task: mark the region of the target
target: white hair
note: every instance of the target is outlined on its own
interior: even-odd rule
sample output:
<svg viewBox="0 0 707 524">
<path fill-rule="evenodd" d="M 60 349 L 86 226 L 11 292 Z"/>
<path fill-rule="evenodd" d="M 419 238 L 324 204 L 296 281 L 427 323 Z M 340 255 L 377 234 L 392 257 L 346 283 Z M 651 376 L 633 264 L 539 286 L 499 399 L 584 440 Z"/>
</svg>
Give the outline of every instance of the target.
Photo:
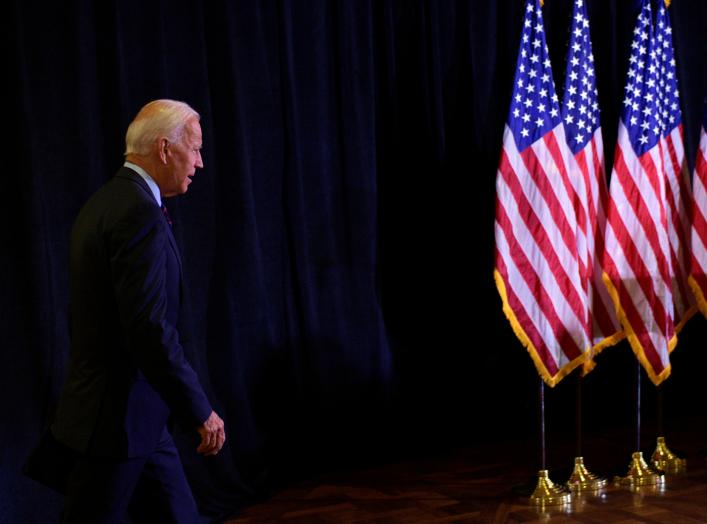
<svg viewBox="0 0 707 524">
<path fill-rule="evenodd" d="M 200 115 L 192 108 L 184 102 L 167 99 L 159 99 L 148 103 L 140 110 L 129 126 L 126 133 L 126 147 L 125 154 L 147 155 L 157 140 L 163 137 L 172 142 L 176 142 L 182 137 L 187 122 L 194 118 L 199 119 Z"/>
</svg>

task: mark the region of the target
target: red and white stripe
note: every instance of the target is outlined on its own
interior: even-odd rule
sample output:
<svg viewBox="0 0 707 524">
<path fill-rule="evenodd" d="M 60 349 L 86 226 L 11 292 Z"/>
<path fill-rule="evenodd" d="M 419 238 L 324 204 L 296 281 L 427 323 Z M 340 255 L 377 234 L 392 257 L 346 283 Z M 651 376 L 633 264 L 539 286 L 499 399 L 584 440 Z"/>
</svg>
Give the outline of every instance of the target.
<svg viewBox="0 0 707 524">
<path fill-rule="evenodd" d="M 671 251 L 668 233 L 668 210 L 666 204 L 666 185 L 660 146 L 653 147 L 639 157 L 634 151 L 624 122 L 620 121 L 607 210 L 607 223 L 603 261 L 606 283 L 612 296 L 618 315 L 633 349 L 653 382 L 657 385 L 670 374 L 669 353 L 676 343 L 673 308 Z"/>
<path fill-rule="evenodd" d="M 605 177 L 603 144 L 601 129 L 597 127 L 592 138 L 583 149 L 577 152 L 571 160 L 572 171 L 580 176 L 585 197 L 581 209 L 577 210 L 578 227 L 585 238 L 583 243 L 578 233 L 578 248 L 580 255 L 586 258 L 586 269 L 583 277 L 588 294 L 589 313 L 592 327 L 592 346 L 595 353 L 622 338 L 622 330 L 613 305 L 602 278 L 603 271 L 602 254 L 604 250 L 604 241 L 606 216 L 605 209 L 608 198 L 608 190 Z"/>
<path fill-rule="evenodd" d="M 693 221 L 691 231 L 691 272 L 689 281 L 696 297 L 699 308 L 703 315 L 707 318 L 707 132 L 703 126 L 701 133 L 700 143 L 696 161 L 693 182 Z"/>
<path fill-rule="evenodd" d="M 670 133 L 661 139 L 660 144 L 666 183 L 666 201 L 668 208 L 667 220 L 671 259 L 673 274 L 672 288 L 674 304 L 674 322 L 678 333 L 684 324 L 695 312 L 695 299 L 688 282 L 690 271 L 690 244 L 691 226 L 689 213 L 692 202 L 689 172 L 685 157 L 683 137 L 683 126 L 681 124 L 674 127 Z"/>
<path fill-rule="evenodd" d="M 504 303 L 504 309 L 516 333 L 530 353 L 540 374 L 549 385 L 553 385 L 583 361 L 591 345 L 586 291 L 582 283 L 583 261 L 578 253 L 577 224 L 574 204 L 578 199 L 577 190 L 570 178 L 566 164 L 567 155 L 563 127 L 561 123 L 523 151 L 518 151 L 512 132 L 507 125 L 504 132 L 502 156 L 497 173 L 496 189 L 497 193 L 495 230 L 496 246 L 496 281 Z"/>
</svg>

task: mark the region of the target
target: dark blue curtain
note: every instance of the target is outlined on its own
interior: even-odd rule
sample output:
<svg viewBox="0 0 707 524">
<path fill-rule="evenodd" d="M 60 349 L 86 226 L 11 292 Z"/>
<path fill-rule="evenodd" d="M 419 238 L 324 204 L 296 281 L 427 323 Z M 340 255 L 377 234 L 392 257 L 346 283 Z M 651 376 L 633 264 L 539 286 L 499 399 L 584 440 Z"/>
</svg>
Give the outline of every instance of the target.
<svg viewBox="0 0 707 524">
<path fill-rule="evenodd" d="M 228 446 L 216 459 L 195 457 L 195 435 L 177 435 L 188 473 L 203 512 L 216 519 L 286 483 L 328 467 L 388 458 L 425 448 L 481 442 L 485 438 L 534 435 L 536 373 L 503 316 L 492 278 L 495 174 L 510 94 L 523 8 L 523 1 L 283 0 L 50 2 L 11 0 L 1 23 L 5 100 L 5 163 L 0 212 L 4 227 L 0 268 L 0 522 L 45 522 L 55 520 L 62 500 L 18 473 L 23 460 L 49 420 L 63 377 L 67 354 L 67 240 L 72 221 L 82 204 L 120 166 L 125 128 L 140 106 L 152 98 L 185 99 L 202 114 L 205 166 L 186 196 L 168 201 L 184 260 L 186 301 L 181 330 L 187 352 L 227 424 Z M 589 1 L 608 163 L 614 146 L 630 37 L 636 14 L 635 2 Z M 674 0 L 672 6 L 688 155 L 693 161 L 706 83 L 705 0 Z M 631 417 L 631 383 L 635 360 L 625 344 L 605 352 L 587 387 L 595 402 L 587 409 L 588 427 Z M 674 382 L 689 385 L 705 362 L 700 347 L 705 321 L 696 317 L 685 330 L 674 359 Z M 545 16 L 556 81 L 561 90 L 571 1 L 546 0 Z M 553 392 L 558 414 L 571 399 L 563 382 Z M 675 406 L 689 388 L 674 385 Z M 572 417 L 558 417 L 558 425 L 571 426 Z"/>
</svg>

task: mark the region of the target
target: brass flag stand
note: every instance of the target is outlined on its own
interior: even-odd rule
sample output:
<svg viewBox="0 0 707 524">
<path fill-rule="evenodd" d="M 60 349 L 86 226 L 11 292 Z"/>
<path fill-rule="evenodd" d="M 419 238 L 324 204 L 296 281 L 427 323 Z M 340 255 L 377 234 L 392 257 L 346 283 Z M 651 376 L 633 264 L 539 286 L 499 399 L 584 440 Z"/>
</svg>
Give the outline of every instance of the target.
<svg viewBox="0 0 707 524">
<path fill-rule="evenodd" d="M 672 453 L 665 443 L 665 438 L 660 435 L 657 439 L 657 443 L 656 448 L 652 455 L 651 461 L 654 467 L 657 469 L 667 473 L 680 473 L 686 471 L 686 459 L 678 457 Z"/>
<path fill-rule="evenodd" d="M 547 506 L 559 506 L 569 504 L 571 497 L 570 493 L 563 488 L 553 483 L 549 478 L 548 471 L 546 467 L 545 424 L 545 412 L 544 383 L 541 377 L 540 380 L 539 400 L 540 406 L 540 436 L 541 458 L 541 468 L 539 472 L 537 485 L 530 498 L 531 504 L 542 507 Z"/>
<path fill-rule="evenodd" d="M 632 459 L 629 465 L 629 469 L 627 475 L 623 477 L 616 477 L 616 484 L 632 488 L 648 486 L 658 486 L 664 483 L 664 475 L 655 471 L 648 466 L 644 459 L 641 451 L 632 453 Z"/>
<path fill-rule="evenodd" d="M 577 454 L 574 460 L 574 466 L 573 471 L 566 484 L 569 489 L 575 493 L 596 492 L 604 488 L 607 483 L 606 479 L 600 478 L 589 472 L 584 464 L 582 449 L 582 385 L 583 379 L 580 372 L 577 377 L 575 420 L 576 424 L 577 450 Z"/>
<path fill-rule="evenodd" d="M 616 477 L 614 482 L 618 485 L 633 488 L 648 486 L 658 487 L 664 485 L 664 474 L 654 470 L 646 463 L 640 450 L 641 439 L 641 365 L 637 360 L 636 402 L 637 409 L 636 414 L 636 450 L 632 455 L 627 475 L 623 477 Z"/>
<path fill-rule="evenodd" d="M 665 442 L 663 422 L 663 386 L 657 386 L 657 407 L 658 429 L 658 434 L 656 447 L 652 455 L 651 460 L 652 465 L 658 470 L 667 473 L 683 473 L 686 469 L 686 460 L 673 454 Z"/>
</svg>

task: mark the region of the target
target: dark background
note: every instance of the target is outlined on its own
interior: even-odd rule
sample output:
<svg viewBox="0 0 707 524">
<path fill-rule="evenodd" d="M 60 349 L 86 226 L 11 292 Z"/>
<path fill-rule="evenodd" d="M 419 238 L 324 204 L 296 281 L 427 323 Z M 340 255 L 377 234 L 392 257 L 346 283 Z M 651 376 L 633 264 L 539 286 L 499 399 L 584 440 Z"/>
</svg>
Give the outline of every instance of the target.
<svg viewBox="0 0 707 524">
<path fill-rule="evenodd" d="M 516 60 L 523 5 L 521 0 L 200 1 L 9 1 L 1 23 L 5 126 L 0 218 L 3 225 L 0 274 L 0 522 L 54 522 L 62 500 L 19 474 L 20 465 L 48 422 L 63 379 L 67 353 L 67 242 L 71 224 L 82 203 L 121 165 L 125 129 L 137 110 L 150 99 L 168 97 L 187 101 L 202 114 L 205 166 L 186 196 L 168 201 L 186 272 L 185 348 L 227 425 L 228 447 L 214 460 L 194 455 L 195 435 L 178 434 L 189 476 L 204 513 L 216 517 L 266 495 L 283 485 L 325 469 L 354 464 L 396 460 L 454 446 L 480 446 L 492 439 L 537 439 L 538 375 L 503 315 L 492 277 L 495 175 Z M 588 1 L 608 170 L 615 142 L 631 33 L 639 7 L 635 1 Z M 674 0 L 671 9 L 690 168 L 694 161 L 705 89 L 707 6 L 705 0 Z M 583 386 L 585 432 L 634 423 L 636 361 L 625 342 L 604 351 Z M 673 356 L 673 373 L 665 386 L 666 425 L 693 414 L 704 419 L 705 319 L 698 315 L 686 325 Z M 573 439 L 576 378 L 572 375 L 546 394 L 550 457 L 557 439 Z M 545 22 L 560 100 L 571 1 L 546 0 Z M 655 420 L 655 388 L 644 379 L 644 420 Z M 535 457 L 529 457 L 529 477 L 537 468 Z M 626 441 L 627 458 L 635 445 Z"/>
</svg>

